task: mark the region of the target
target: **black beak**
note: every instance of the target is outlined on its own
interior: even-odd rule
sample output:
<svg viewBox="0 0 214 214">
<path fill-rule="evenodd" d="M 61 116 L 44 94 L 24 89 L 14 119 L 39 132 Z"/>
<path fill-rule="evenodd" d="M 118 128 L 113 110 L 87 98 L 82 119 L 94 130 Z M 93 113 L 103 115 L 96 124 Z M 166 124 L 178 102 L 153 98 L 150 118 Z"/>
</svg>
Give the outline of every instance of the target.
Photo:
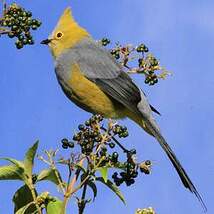
<svg viewBox="0 0 214 214">
<path fill-rule="evenodd" d="M 52 41 L 50 39 L 46 39 L 40 42 L 42 43 L 39 44 L 43 44 L 47 45 Z"/>
</svg>

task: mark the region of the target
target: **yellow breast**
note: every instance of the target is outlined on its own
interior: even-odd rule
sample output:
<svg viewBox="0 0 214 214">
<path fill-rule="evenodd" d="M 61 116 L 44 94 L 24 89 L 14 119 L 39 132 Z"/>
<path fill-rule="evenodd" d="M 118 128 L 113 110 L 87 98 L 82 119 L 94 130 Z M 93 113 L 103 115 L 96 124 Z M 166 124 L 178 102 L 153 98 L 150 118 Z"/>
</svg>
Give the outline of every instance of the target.
<svg viewBox="0 0 214 214">
<path fill-rule="evenodd" d="M 74 64 L 72 68 L 71 76 L 68 83 L 71 89 L 72 89 L 72 93 L 71 97 L 73 101 L 78 103 L 78 105 L 82 105 L 87 107 L 90 112 L 103 115 L 104 117 L 111 118 L 122 118 L 126 116 L 125 112 L 125 108 L 118 102 L 115 101 L 107 95 L 93 82 L 89 80 L 82 74 L 78 65 Z"/>
</svg>

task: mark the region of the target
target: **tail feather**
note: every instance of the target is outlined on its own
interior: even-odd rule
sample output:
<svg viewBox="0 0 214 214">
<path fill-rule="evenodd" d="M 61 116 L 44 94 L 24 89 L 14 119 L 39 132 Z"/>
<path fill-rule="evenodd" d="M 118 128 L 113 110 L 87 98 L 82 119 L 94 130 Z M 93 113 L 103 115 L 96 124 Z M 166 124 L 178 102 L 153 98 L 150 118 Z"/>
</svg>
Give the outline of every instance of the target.
<svg viewBox="0 0 214 214">
<path fill-rule="evenodd" d="M 186 172 L 177 158 L 175 154 L 167 143 L 166 141 L 161 134 L 154 120 L 152 119 L 148 119 L 146 122 L 144 119 L 144 125 L 145 123 L 147 128 L 157 140 L 160 144 L 163 149 L 166 153 L 176 170 L 184 186 L 190 190 L 191 192 L 195 194 L 202 206 L 205 212 L 207 211 L 207 209 L 205 203 L 204 203 L 202 198 L 196 189 L 194 185 L 188 176 Z"/>
</svg>

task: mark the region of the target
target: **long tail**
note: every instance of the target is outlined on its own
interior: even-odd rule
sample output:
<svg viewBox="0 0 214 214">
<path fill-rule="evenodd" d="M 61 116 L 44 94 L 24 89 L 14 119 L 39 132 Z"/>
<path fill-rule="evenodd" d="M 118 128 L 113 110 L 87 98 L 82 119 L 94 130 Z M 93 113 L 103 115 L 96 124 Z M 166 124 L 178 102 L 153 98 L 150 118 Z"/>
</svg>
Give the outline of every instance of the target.
<svg viewBox="0 0 214 214">
<path fill-rule="evenodd" d="M 148 132 L 149 131 L 157 140 L 160 144 L 163 149 L 166 153 L 176 170 L 184 186 L 190 190 L 191 192 L 195 194 L 202 206 L 205 212 L 207 211 L 207 209 L 205 203 L 204 203 L 202 198 L 198 192 L 182 166 L 178 159 L 177 159 L 175 154 L 167 143 L 163 136 L 162 136 L 158 127 L 156 124 L 156 123 L 151 117 L 149 120 L 149 118 L 145 120 L 144 121 L 144 125 L 143 126 L 141 121 L 141 126 L 145 129 L 145 125 Z"/>
</svg>

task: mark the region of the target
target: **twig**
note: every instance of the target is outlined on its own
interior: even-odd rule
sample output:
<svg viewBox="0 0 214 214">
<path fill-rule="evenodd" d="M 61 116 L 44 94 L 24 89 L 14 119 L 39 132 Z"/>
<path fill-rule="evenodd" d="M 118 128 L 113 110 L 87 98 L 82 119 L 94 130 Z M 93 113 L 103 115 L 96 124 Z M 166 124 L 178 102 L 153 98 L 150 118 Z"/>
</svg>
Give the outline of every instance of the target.
<svg viewBox="0 0 214 214">
<path fill-rule="evenodd" d="M 129 152 L 117 139 L 112 136 L 112 140 L 125 152 L 123 153 L 128 153 Z M 101 129 L 105 131 L 107 131 L 107 129 L 102 126 Z"/>
<path fill-rule="evenodd" d="M 66 192 L 64 196 L 63 207 L 61 213 L 61 214 L 65 214 L 66 207 L 69 200 L 72 194 L 78 190 L 77 188 L 73 190 L 71 189 L 73 189 L 75 184 L 78 179 L 81 169 L 78 168 L 76 171 L 76 172 L 72 180 L 68 186 L 67 187 Z M 81 161 L 80 159 L 80 164 L 78 165 L 82 166 L 83 165 L 84 159 L 82 159 Z"/>
<path fill-rule="evenodd" d="M 37 198 L 35 188 L 33 184 L 28 184 L 28 186 L 30 189 L 33 199 L 34 202 L 37 210 L 38 212 L 38 214 L 42 214 L 42 212 L 40 207 L 37 202 Z"/>
<path fill-rule="evenodd" d="M 85 207 L 86 203 L 85 199 L 87 187 L 87 183 L 85 183 L 83 189 L 81 200 L 78 202 L 79 214 L 83 214 Z"/>
<path fill-rule="evenodd" d="M 0 36 L 6 34 L 7 34 L 11 31 L 9 30 L 4 28 L 0 28 Z"/>
</svg>

